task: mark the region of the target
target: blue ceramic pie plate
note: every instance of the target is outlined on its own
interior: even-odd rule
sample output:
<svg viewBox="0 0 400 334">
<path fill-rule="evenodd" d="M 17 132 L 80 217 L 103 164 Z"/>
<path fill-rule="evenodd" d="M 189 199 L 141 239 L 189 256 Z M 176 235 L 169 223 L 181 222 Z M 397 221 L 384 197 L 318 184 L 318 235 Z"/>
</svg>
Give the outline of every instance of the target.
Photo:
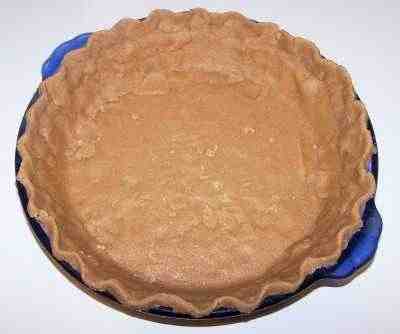
<svg viewBox="0 0 400 334">
<path fill-rule="evenodd" d="M 28 215 L 27 208 L 28 199 L 23 185 L 17 181 L 18 193 L 30 227 L 35 237 L 46 254 L 63 274 L 82 290 L 98 300 L 112 307 L 131 315 L 153 321 L 181 325 L 218 325 L 249 320 L 278 310 L 300 299 L 314 289 L 321 286 L 339 286 L 347 283 L 369 266 L 376 252 L 382 228 L 382 220 L 372 197 L 367 203 L 362 217 L 363 227 L 353 236 L 336 265 L 328 268 L 321 268 L 309 275 L 296 292 L 288 294 L 272 296 L 265 299 L 257 309 L 249 314 L 244 314 L 234 309 L 222 308 L 216 309 L 208 316 L 201 318 L 194 318 L 188 315 L 175 313 L 172 309 L 166 306 L 159 306 L 146 311 L 127 309 L 108 293 L 91 289 L 82 280 L 80 274 L 76 271 L 66 262 L 57 260 L 53 255 L 48 237 L 37 221 Z M 42 66 L 42 79 L 44 80 L 56 73 L 65 55 L 71 51 L 85 46 L 91 33 L 85 33 L 65 42 L 56 48 Z M 369 169 L 377 182 L 378 176 L 378 154 L 376 149 L 369 164 Z M 16 150 L 15 167 L 17 174 L 21 163 L 21 157 Z M 19 129 L 18 138 L 24 133 L 26 125 L 25 115 Z M 376 148 L 376 141 L 371 122 L 368 120 L 368 127 L 371 133 Z M 27 111 L 37 99 L 40 93 L 36 92 L 28 106 Z"/>
</svg>

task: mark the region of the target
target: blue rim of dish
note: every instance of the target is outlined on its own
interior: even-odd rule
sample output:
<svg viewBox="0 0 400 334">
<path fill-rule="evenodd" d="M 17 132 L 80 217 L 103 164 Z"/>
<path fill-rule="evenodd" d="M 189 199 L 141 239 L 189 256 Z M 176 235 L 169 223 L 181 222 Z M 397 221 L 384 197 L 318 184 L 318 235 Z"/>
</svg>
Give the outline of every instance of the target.
<svg viewBox="0 0 400 334">
<path fill-rule="evenodd" d="M 367 202 L 362 216 L 363 226 L 352 238 L 336 264 L 330 267 L 317 269 L 314 273 L 309 275 L 298 289 L 292 293 L 267 297 L 256 310 L 249 314 L 244 314 L 234 309 L 226 308 L 218 308 L 209 315 L 202 318 L 194 318 L 186 314 L 175 313 L 172 308 L 165 306 L 160 306 L 147 310 L 126 310 L 110 293 L 91 289 L 82 280 L 79 272 L 73 269 L 67 262 L 58 260 L 53 256 L 49 239 L 37 220 L 30 217 L 27 211 L 28 198 L 24 187 L 18 180 L 16 183 L 21 203 L 32 231 L 44 251 L 62 272 L 80 288 L 100 301 L 129 314 L 154 321 L 182 325 L 215 325 L 248 320 L 257 317 L 276 311 L 303 297 L 314 288 L 321 286 L 335 286 L 345 284 L 371 263 L 377 249 L 382 229 L 382 219 L 375 205 L 374 197 Z M 55 74 L 60 66 L 65 55 L 70 52 L 85 46 L 92 33 L 84 33 L 59 45 L 41 67 L 42 81 Z M 377 184 L 378 178 L 378 154 L 375 134 L 370 120 L 368 118 L 368 128 L 371 134 L 375 148 L 374 152 L 368 167 Z M 24 134 L 26 126 L 26 113 L 39 97 L 40 92 L 36 91 L 29 104 L 19 128 L 18 139 Z M 15 162 L 15 172 L 18 173 L 22 161 L 18 151 L 16 149 Z M 359 99 L 356 93 L 354 98 Z"/>
</svg>

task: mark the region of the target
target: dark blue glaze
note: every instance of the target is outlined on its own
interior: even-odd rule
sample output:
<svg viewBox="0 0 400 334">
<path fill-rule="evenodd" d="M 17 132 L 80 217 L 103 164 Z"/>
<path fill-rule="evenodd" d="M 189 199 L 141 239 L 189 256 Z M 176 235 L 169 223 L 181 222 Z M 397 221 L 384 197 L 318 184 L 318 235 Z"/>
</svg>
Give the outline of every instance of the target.
<svg viewBox="0 0 400 334">
<path fill-rule="evenodd" d="M 289 294 L 273 296 L 266 298 L 256 311 L 260 311 L 294 297 L 313 284 L 323 279 L 328 279 L 332 281 L 345 279 L 351 276 L 372 259 L 376 251 L 378 244 L 382 228 L 382 220 L 378 211 L 375 205 L 374 197 L 367 202 L 362 218 L 363 222 L 363 226 L 360 231 L 355 234 L 350 241 L 348 246 L 343 252 L 336 265 L 328 268 L 321 268 L 308 277 L 296 292 Z M 69 52 L 80 48 L 86 45 L 91 33 L 84 33 L 58 46 L 42 66 L 42 79 L 44 80 L 56 73 L 65 55 Z M 51 246 L 48 237 L 42 229 L 37 221 L 29 216 L 26 211 L 28 199 L 24 187 L 17 181 L 18 190 L 23 207 L 33 231 L 47 251 L 51 254 Z M 172 319 L 190 319 L 190 315 L 179 314 L 175 313 L 171 308 L 160 306 L 146 312 L 155 316 L 169 317 Z M 221 308 L 212 313 L 205 319 L 226 319 L 242 315 L 237 310 Z M 378 152 L 373 155 L 369 168 L 370 172 L 374 175 L 376 182 L 378 178 Z M 83 284 L 80 274 L 76 271 L 67 263 L 63 261 L 58 261 L 67 272 Z M 25 116 L 18 132 L 18 138 L 24 133 L 26 124 Z M 21 162 L 20 155 L 16 152 L 15 165 L 17 173 Z M 376 141 L 372 126 L 369 120 L 368 125 L 376 147 Z M 116 301 L 109 293 L 97 291 L 97 293 Z M 36 92 L 28 106 L 28 108 L 38 99 L 38 93 Z"/>
</svg>

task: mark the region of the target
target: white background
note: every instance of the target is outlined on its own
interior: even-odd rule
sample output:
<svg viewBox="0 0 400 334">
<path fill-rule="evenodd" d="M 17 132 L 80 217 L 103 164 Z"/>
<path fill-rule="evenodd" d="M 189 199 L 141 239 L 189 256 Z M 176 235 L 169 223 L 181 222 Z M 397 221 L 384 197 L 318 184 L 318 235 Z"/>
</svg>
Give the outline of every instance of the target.
<svg viewBox="0 0 400 334">
<path fill-rule="evenodd" d="M 265 1 L 123 1 L 5 1 L 0 1 L 0 92 L 1 96 L 0 129 L 1 228 L 0 233 L 0 333 L 120 333 L 153 333 L 226 332 L 235 333 L 253 331 L 328 333 L 356 331 L 363 333 L 399 333 L 400 327 L 399 273 L 400 221 L 395 219 L 395 194 L 400 192 L 399 171 L 400 157 L 400 105 L 399 63 L 400 5 L 395 1 Z M 201 6 L 213 10 L 237 10 L 254 19 L 275 22 L 291 33 L 311 39 L 318 45 L 324 55 L 345 66 L 351 74 L 356 88 L 366 105 L 375 128 L 380 152 L 380 176 L 377 197 L 377 205 L 384 219 L 384 231 L 375 261 L 370 269 L 344 288 L 321 288 L 300 301 L 277 313 L 247 323 L 213 328 L 184 328 L 157 324 L 129 317 L 98 303 L 73 286 L 58 272 L 44 255 L 34 240 L 25 221 L 15 188 L 14 157 L 17 130 L 25 108 L 40 80 L 40 65 L 58 44 L 80 33 L 107 28 L 123 17 L 144 17 L 154 8 L 182 10 Z"/>
</svg>

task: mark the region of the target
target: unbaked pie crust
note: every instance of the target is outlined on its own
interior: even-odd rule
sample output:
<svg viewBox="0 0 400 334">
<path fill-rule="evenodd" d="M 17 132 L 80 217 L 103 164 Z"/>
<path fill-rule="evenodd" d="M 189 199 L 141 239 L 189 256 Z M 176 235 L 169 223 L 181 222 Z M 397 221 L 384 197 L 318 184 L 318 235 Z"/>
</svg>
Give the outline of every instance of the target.
<svg viewBox="0 0 400 334">
<path fill-rule="evenodd" d="M 366 171 L 373 147 L 364 106 L 355 97 L 350 77 L 343 67 L 321 57 L 317 48 L 310 41 L 292 36 L 271 23 L 256 23 L 237 13 L 211 13 L 199 8 L 179 14 L 158 9 L 143 21 L 123 19 L 110 30 L 93 33 L 85 47 L 67 54 L 58 72 L 41 84 L 39 98 L 27 113 L 27 130 L 17 144 L 23 161 L 17 178 L 26 188 L 29 198 L 28 213 L 38 220 L 49 236 L 54 256 L 69 263 L 81 273 L 83 281 L 95 290 L 107 290 L 125 305 L 143 309 L 158 305 L 171 306 L 176 311 L 201 317 L 222 306 L 236 308 L 243 312 L 251 312 L 268 295 L 292 292 L 317 268 L 335 263 L 351 237 L 361 226 L 361 209 L 375 191 L 374 178 Z"/>
</svg>

